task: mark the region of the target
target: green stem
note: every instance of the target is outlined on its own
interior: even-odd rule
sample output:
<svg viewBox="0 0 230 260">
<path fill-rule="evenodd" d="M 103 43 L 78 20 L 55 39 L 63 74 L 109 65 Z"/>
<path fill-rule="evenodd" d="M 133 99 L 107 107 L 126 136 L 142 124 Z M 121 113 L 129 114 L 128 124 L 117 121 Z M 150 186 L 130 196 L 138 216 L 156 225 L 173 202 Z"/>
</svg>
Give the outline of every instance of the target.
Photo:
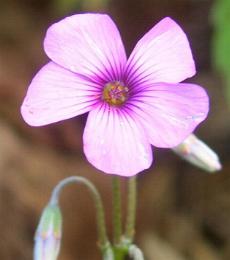
<svg viewBox="0 0 230 260">
<path fill-rule="evenodd" d="M 131 177 L 128 182 L 128 198 L 127 213 L 127 217 L 125 231 L 125 237 L 128 242 L 128 243 L 132 243 L 134 236 L 135 230 L 136 212 L 136 200 L 137 192 L 136 177 L 134 176 L 135 177 Z"/>
<path fill-rule="evenodd" d="M 120 244 L 121 240 L 122 232 L 122 224 L 121 220 L 122 216 L 121 211 L 121 192 L 120 181 L 119 177 L 115 176 L 113 178 L 113 188 L 112 186 L 113 194 L 113 230 L 114 234 L 113 239 L 114 244 L 116 245 Z"/>
<path fill-rule="evenodd" d="M 117 247 L 113 247 L 114 256 L 114 260 L 125 260 L 128 254 L 128 247 L 121 246 L 119 247 L 118 245 Z"/>
<path fill-rule="evenodd" d="M 104 209 L 101 197 L 98 191 L 92 182 L 91 182 L 87 179 L 83 177 L 77 176 L 72 176 L 65 179 L 58 183 L 58 184 L 54 189 L 50 200 L 50 204 L 54 204 L 55 205 L 58 203 L 59 197 L 61 191 L 65 186 L 74 182 L 83 184 L 86 186 L 93 196 L 95 203 L 97 224 L 99 237 L 99 242 L 102 249 L 106 248 L 110 245 L 107 235 L 105 220 Z"/>
</svg>

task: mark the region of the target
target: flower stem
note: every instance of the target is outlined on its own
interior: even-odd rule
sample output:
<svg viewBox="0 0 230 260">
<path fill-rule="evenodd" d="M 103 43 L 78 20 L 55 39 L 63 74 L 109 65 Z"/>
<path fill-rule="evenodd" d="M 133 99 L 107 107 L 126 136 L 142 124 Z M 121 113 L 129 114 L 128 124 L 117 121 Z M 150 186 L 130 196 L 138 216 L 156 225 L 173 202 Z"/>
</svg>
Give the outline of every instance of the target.
<svg viewBox="0 0 230 260">
<path fill-rule="evenodd" d="M 137 192 L 136 177 L 134 176 L 135 177 L 131 177 L 128 182 L 128 198 L 127 213 L 127 217 L 125 231 L 125 239 L 130 243 L 132 243 L 134 236 L 135 230 L 136 212 L 136 198 Z"/>
<path fill-rule="evenodd" d="M 86 186 L 93 196 L 95 203 L 97 224 L 99 237 L 99 243 L 102 250 L 108 247 L 110 243 L 109 242 L 106 229 L 105 220 L 104 209 L 101 197 L 98 191 L 92 182 L 91 182 L 87 179 L 83 177 L 77 176 L 72 176 L 65 179 L 58 183 L 58 184 L 54 189 L 50 200 L 50 204 L 56 205 L 58 204 L 59 196 L 61 191 L 65 186 L 74 182 L 83 184 Z"/>
<path fill-rule="evenodd" d="M 114 256 L 114 260 L 125 260 L 128 255 L 128 247 L 120 246 L 117 246 L 113 247 Z"/>
<path fill-rule="evenodd" d="M 115 176 L 113 178 L 112 188 L 113 192 L 113 230 L 114 234 L 113 239 L 114 244 L 116 245 L 120 244 L 121 240 L 122 232 L 122 225 L 121 220 L 122 216 L 121 211 L 121 192 L 120 181 L 119 177 Z"/>
</svg>

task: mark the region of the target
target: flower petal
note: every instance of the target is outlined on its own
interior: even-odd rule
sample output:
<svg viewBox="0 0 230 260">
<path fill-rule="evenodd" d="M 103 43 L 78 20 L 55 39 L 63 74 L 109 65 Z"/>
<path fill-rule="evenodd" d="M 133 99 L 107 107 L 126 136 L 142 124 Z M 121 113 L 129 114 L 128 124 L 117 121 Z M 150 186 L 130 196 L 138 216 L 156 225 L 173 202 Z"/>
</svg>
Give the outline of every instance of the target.
<svg viewBox="0 0 230 260">
<path fill-rule="evenodd" d="M 52 62 L 50 62 L 41 69 L 34 78 L 29 86 L 28 91 L 21 108 L 21 112 L 24 119 L 29 125 L 36 126 L 40 126 L 66 119 L 71 118 L 89 111 L 97 101 L 98 97 L 98 87 L 94 84 L 86 81 L 69 71 Z"/>
<path fill-rule="evenodd" d="M 136 174 L 141 171 L 150 167 L 152 160 L 152 154 L 151 147 L 143 131 L 134 121 L 130 115 L 125 113 L 118 108 L 109 107 L 105 104 L 92 111 L 89 114 L 83 137 L 85 154 L 89 162 L 91 163 L 97 168 L 107 173 L 125 176 L 131 176 Z"/>
<path fill-rule="evenodd" d="M 131 84 L 147 82 L 149 84 L 158 82 L 177 83 L 189 77 L 192 77 L 195 73 L 195 66 L 187 37 L 178 24 L 170 18 L 167 17 L 162 20 L 140 39 L 128 60 L 126 70 L 127 84 L 131 85 Z"/>
<path fill-rule="evenodd" d="M 66 18 L 54 24 L 48 29 L 44 42 L 44 47 L 47 54 L 53 61 L 66 68 L 74 72 L 88 77 L 94 81 L 106 82 L 114 80 L 118 80 L 121 78 L 126 62 L 126 56 L 124 48 L 118 29 L 109 16 L 102 14 L 78 14 Z"/>
<path fill-rule="evenodd" d="M 171 148 L 181 143 L 188 135 L 192 133 L 196 126 L 206 118 L 209 108 L 209 102 L 208 97 L 204 89 L 197 85 L 193 84 L 166 84 L 160 83 L 144 88 L 130 99 L 127 103 L 126 108 L 134 112 L 139 119 L 149 137 L 149 140 L 151 144 L 157 147 Z"/>
</svg>

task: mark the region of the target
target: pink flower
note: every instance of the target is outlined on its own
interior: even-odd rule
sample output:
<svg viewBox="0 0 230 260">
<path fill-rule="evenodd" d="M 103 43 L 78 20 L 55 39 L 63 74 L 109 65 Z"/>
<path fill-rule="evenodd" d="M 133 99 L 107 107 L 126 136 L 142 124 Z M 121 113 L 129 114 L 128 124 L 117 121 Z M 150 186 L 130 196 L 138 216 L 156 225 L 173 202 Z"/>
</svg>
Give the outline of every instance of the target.
<svg viewBox="0 0 230 260">
<path fill-rule="evenodd" d="M 44 42 L 44 49 L 51 61 L 42 68 L 33 79 L 30 85 L 21 109 L 22 116 L 29 125 L 40 126 L 71 118 L 87 112 L 89 113 L 83 137 L 84 151 L 89 162 L 99 169 L 107 173 L 128 176 L 132 176 L 145 169 L 149 168 L 152 162 L 152 154 L 151 145 L 158 147 L 167 148 L 175 147 L 193 132 L 197 125 L 206 118 L 208 111 L 208 98 L 205 90 L 196 84 L 178 83 L 195 74 L 195 67 L 188 41 L 185 34 L 176 22 L 169 18 L 163 19 L 139 40 L 128 60 L 118 29 L 109 16 L 102 14 L 79 14 L 68 17 L 52 25 L 48 30 Z"/>
</svg>

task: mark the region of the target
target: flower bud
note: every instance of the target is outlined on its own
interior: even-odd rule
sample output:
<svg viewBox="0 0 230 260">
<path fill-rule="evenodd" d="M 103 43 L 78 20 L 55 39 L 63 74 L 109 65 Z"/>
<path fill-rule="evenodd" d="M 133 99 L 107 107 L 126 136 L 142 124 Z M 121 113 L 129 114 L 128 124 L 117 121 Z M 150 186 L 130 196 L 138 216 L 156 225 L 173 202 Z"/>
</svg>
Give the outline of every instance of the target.
<svg viewBox="0 0 230 260">
<path fill-rule="evenodd" d="M 114 260 L 114 255 L 113 251 L 111 247 L 107 247 L 104 251 L 103 258 L 103 260 Z"/>
<path fill-rule="evenodd" d="M 129 256 L 134 260 L 144 260 L 144 257 L 142 251 L 135 245 L 131 245 L 129 248 Z"/>
<path fill-rule="evenodd" d="M 61 240 L 62 226 L 62 217 L 60 209 L 58 205 L 48 204 L 44 210 L 43 211 L 38 227 L 36 231 L 35 237 L 34 256 L 34 260 L 56 260 L 58 256 L 60 247 Z"/>
<path fill-rule="evenodd" d="M 192 134 L 188 137 L 180 144 L 174 148 L 172 150 L 181 157 L 187 161 L 209 172 L 214 172 L 220 170 L 222 167 L 219 161 L 219 159 L 216 153 L 203 142 L 196 137 L 196 136 Z"/>
</svg>

